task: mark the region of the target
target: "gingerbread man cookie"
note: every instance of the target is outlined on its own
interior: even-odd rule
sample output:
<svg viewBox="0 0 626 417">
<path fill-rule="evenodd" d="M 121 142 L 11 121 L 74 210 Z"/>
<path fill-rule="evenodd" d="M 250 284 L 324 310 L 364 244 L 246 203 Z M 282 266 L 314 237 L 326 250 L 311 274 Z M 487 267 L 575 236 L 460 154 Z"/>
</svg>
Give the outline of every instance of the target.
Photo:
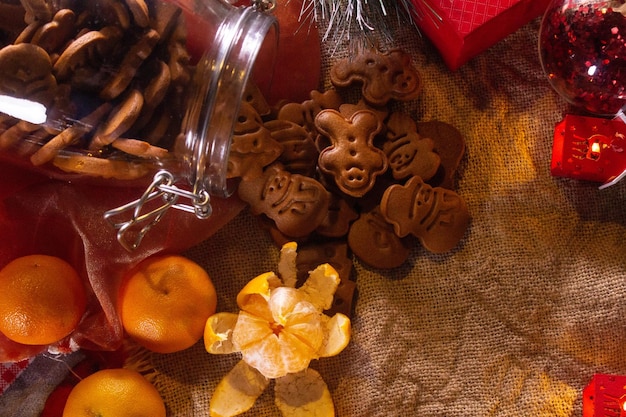
<svg viewBox="0 0 626 417">
<path fill-rule="evenodd" d="M 444 122 L 435 120 L 431 121 L 417 123 L 417 132 L 423 137 L 427 137 L 433 140 L 434 144 L 434 148 L 441 161 L 440 168 L 440 172 L 428 183 L 445 188 L 454 189 L 455 183 L 455 175 L 461 161 L 465 153 L 465 141 L 462 134 L 453 126 Z"/>
<path fill-rule="evenodd" d="M 355 57 L 350 57 L 342 60 L 332 67 L 330 74 L 331 81 L 335 87 L 347 87 L 354 83 L 361 83 L 363 98 L 369 103 L 376 106 L 386 105 L 391 99 L 400 100 L 411 100 L 418 97 L 422 88 L 422 82 L 419 72 L 412 66 L 410 55 L 398 48 L 385 53 L 380 53 L 374 50 L 363 51 Z"/>
<path fill-rule="evenodd" d="M 361 197 L 371 190 L 375 183 L 376 177 L 385 172 L 388 166 L 387 158 L 383 152 L 374 146 L 373 142 L 376 135 L 382 128 L 382 124 L 376 114 L 368 110 L 357 111 L 348 120 L 336 110 L 323 110 L 316 116 L 315 123 L 319 132 L 330 139 L 331 145 L 320 152 L 318 164 L 321 171 L 333 177 L 336 184 L 343 193 L 355 197 Z"/>
<path fill-rule="evenodd" d="M 282 106 L 278 112 L 277 119 L 291 121 L 299 125 L 313 133 L 316 131 L 314 123 L 315 118 L 320 111 L 327 109 L 331 109 L 338 110 L 343 101 L 336 90 L 332 89 L 322 93 L 315 90 L 311 91 L 310 96 L 312 98 L 301 103 L 288 103 Z"/>
</svg>

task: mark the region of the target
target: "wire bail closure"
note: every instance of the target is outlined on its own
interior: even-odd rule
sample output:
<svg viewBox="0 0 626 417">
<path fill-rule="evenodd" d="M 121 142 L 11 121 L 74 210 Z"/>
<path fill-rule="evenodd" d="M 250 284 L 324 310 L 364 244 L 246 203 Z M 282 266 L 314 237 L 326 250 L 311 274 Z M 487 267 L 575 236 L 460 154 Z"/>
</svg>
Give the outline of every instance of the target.
<svg viewBox="0 0 626 417">
<path fill-rule="evenodd" d="M 127 251 L 133 251 L 138 247 L 146 234 L 153 226 L 159 222 L 168 209 L 173 208 L 194 214 L 201 219 L 208 219 L 212 213 L 209 193 L 205 190 L 195 193 L 178 188 L 174 184 L 174 177 L 170 172 L 162 170 L 155 174 L 152 182 L 140 198 L 117 208 L 108 211 L 104 214 L 104 218 L 109 221 L 117 231 L 117 240 Z M 131 211 L 130 220 L 115 222 L 114 218 L 123 215 Z M 191 204 L 178 203 L 180 198 L 190 200 Z M 134 239 L 130 237 L 134 234 Z"/>
</svg>

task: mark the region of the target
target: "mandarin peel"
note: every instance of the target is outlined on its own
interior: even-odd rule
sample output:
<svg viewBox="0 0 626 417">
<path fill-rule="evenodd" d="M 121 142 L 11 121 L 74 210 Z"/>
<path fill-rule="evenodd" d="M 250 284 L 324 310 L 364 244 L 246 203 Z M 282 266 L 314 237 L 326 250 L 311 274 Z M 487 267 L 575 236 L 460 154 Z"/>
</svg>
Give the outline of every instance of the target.
<svg viewBox="0 0 626 417">
<path fill-rule="evenodd" d="M 225 417 L 238 415 L 247 411 L 253 406 L 257 398 L 262 394 L 269 384 L 270 380 L 248 365 L 243 361 L 239 361 L 233 368 L 218 384 L 210 400 L 210 417 Z"/>
<path fill-rule="evenodd" d="M 284 286 L 295 287 L 297 280 L 296 258 L 297 256 L 297 242 L 288 242 L 283 245 L 281 249 L 278 265 L 278 273 L 281 278 Z"/>
<path fill-rule="evenodd" d="M 330 393 L 321 376 L 309 367 L 310 361 L 339 354 L 348 345 L 351 334 L 351 320 L 340 312 L 331 317 L 324 313 L 331 305 L 340 280 L 337 272 L 330 264 L 322 264 L 312 270 L 303 285 L 296 289 L 296 243 L 288 242 L 281 250 L 278 266 L 280 277 L 273 272 L 261 274 L 247 283 L 236 297 L 239 313 L 217 313 L 209 317 L 205 330 L 204 341 L 207 352 L 215 354 L 239 353 L 243 359 L 220 382 L 213 393 L 210 406 L 211 416 L 236 416 L 250 409 L 268 385 L 270 380 L 275 380 L 275 402 L 283 416 L 299 416 L 334 415 L 334 407 Z M 319 394 L 311 398 L 306 387 L 314 387 Z"/>
<path fill-rule="evenodd" d="M 321 375 L 315 369 L 308 368 L 298 373 L 291 374 L 276 380 L 274 388 L 275 394 L 275 403 L 281 413 L 285 417 L 331 417 L 335 415 L 334 406 L 330 392 Z"/>
</svg>

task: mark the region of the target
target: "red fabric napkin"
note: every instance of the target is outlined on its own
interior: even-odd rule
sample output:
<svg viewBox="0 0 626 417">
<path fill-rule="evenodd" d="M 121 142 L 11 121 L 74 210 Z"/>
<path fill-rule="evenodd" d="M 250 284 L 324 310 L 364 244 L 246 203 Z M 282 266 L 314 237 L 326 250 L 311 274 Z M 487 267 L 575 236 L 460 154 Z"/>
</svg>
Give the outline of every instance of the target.
<svg viewBox="0 0 626 417">
<path fill-rule="evenodd" d="M 144 258 L 160 252 L 179 252 L 196 245 L 210 236 L 239 213 L 245 204 L 234 198 L 212 200 L 213 214 L 209 220 L 199 220 L 192 214 L 171 208 L 164 217 L 146 236 L 137 250 L 128 253 L 116 239 L 116 229 L 102 216 L 106 211 L 139 198 L 145 189 L 137 187 L 95 185 L 85 182 L 62 181 L 12 164 L 0 157 L 0 268 L 19 256 L 37 253 L 61 257 L 72 264 L 83 278 L 88 295 L 88 308 L 77 328 L 71 335 L 52 346 L 26 346 L 10 341 L 0 333 L 0 362 L 15 362 L 35 355 L 44 350 L 67 352 L 82 348 L 97 350 L 115 350 L 121 345 L 123 330 L 116 313 L 116 295 L 120 281 L 125 271 Z"/>
</svg>

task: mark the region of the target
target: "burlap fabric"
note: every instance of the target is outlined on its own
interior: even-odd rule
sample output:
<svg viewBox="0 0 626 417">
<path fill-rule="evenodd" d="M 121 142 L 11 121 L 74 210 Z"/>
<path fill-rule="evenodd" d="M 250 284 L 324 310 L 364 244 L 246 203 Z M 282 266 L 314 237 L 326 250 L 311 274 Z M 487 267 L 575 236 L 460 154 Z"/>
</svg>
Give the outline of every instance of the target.
<svg viewBox="0 0 626 417">
<path fill-rule="evenodd" d="M 596 184 L 552 177 L 549 172 L 553 127 L 569 108 L 550 87 L 537 59 L 538 19 L 507 38 L 454 73 L 448 71 L 429 42 L 421 38 L 414 28 L 403 27 L 395 35 L 396 43 L 410 52 L 425 81 L 421 98 L 402 107 L 418 121 L 439 120 L 452 124 L 464 134 L 468 148 L 458 175 L 458 192 L 466 199 L 473 219 L 462 244 L 448 254 L 434 255 L 417 246 L 404 266 L 394 270 L 375 270 L 355 261 L 358 295 L 352 320 L 353 332 L 351 343 L 339 356 L 313 362 L 332 391 L 338 416 L 443 416 L 447 417 L 514 416 L 581 416 L 581 391 L 595 373 L 626 374 L 626 209 L 626 182 L 600 192 Z M 254 217 L 245 211 L 215 236 L 186 253 L 209 270 L 219 292 L 219 311 L 236 311 L 234 298 L 245 282 L 262 272 L 275 270 L 279 252 Z M 239 359 L 237 355 L 221 356 L 209 355 L 201 344 L 177 354 L 147 356 L 134 366 L 154 369 L 153 376 L 168 405 L 170 416 L 207 416 L 209 400 L 214 387 Z M 246 416 L 277 416 L 271 385 Z M 340 48 L 332 57 L 327 51 L 325 68 L 349 52 Z"/>
</svg>

